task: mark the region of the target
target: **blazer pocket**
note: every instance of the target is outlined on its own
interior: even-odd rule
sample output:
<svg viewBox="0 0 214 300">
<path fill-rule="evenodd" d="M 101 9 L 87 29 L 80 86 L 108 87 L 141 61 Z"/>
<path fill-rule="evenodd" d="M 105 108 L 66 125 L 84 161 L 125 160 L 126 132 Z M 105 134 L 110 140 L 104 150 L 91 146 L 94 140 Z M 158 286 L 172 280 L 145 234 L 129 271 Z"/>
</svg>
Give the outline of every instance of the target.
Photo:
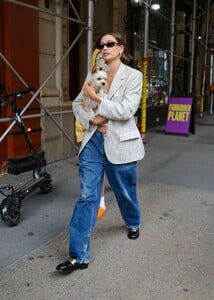
<svg viewBox="0 0 214 300">
<path fill-rule="evenodd" d="M 120 140 L 121 142 L 134 139 L 138 139 L 139 137 L 139 133 L 135 131 L 130 131 L 122 133 L 120 135 Z"/>
</svg>

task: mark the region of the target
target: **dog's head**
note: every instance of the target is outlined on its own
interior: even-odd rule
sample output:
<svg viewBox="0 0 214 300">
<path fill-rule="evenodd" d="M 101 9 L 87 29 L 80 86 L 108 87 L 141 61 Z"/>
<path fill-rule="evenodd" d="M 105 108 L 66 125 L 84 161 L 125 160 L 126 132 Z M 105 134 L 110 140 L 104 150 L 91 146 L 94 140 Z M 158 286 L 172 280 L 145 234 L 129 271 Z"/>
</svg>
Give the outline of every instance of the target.
<svg viewBox="0 0 214 300">
<path fill-rule="evenodd" d="M 93 85 L 96 91 L 100 91 L 102 88 L 106 86 L 107 82 L 107 73 L 104 71 L 98 71 L 94 73 L 92 73 L 91 82 Z"/>
<path fill-rule="evenodd" d="M 107 65 L 101 53 L 99 52 L 96 57 L 95 64 L 95 68 L 98 72 L 99 70 L 102 71 L 106 71 L 107 69 Z"/>
</svg>

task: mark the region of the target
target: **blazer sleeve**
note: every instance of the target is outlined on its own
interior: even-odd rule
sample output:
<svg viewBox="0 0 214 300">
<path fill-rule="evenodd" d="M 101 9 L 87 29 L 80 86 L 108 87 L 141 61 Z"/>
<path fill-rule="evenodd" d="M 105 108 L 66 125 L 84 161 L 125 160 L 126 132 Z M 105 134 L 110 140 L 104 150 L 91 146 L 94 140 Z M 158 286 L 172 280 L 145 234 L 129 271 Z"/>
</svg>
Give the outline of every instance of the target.
<svg viewBox="0 0 214 300">
<path fill-rule="evenodd" d="M 137 70 L 129 68 L 124 81 L 124 78 L 120 83 L 116 82 L 115 84 L 119 86 L 115 91 L 111 98 L 108 94 L 103 97 L 97 112 L 98 114 L 107 118 L 111 120 L 127 120 L 131 118 L 136 112 L 139 106 L 141 98 L 142 92 L 142 73 Z"/>
<path fill-rule="evenodd" d="M 82 100 L 83 93 L 82 90 L 81 91 L 75 99 L 73 100 L 72 105 L 73 112 L 76 119 L 86 130 L 89 130 L 93 128 L 94 126 L 94 125 L 90 123 L 88 114 L 87 113 L 83 108 L 81 104 Z M 85 82 L 89 81 L 91 74 L 89 73 L 86 78 Z"/>
</svg>

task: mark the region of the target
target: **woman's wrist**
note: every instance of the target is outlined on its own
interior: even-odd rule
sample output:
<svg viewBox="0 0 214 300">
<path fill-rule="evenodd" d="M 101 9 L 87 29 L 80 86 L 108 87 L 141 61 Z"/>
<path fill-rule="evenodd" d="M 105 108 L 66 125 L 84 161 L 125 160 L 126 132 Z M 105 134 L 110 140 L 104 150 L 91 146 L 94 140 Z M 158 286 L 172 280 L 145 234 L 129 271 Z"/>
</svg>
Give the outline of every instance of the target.
<svg viewBox="0 0 214 300">
<path fill-rule="evenodd" d="M 97 95 L 96 100 L 99 104 L 101 102 L 101 98 L 102 97 L 98 96 Z"/>
</svg>

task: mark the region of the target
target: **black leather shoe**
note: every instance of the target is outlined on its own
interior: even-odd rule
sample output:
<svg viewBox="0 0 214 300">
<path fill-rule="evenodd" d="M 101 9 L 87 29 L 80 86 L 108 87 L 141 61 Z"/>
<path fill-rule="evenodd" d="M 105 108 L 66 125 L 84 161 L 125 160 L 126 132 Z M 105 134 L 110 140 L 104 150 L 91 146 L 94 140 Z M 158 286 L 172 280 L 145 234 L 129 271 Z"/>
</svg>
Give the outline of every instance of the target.
<svg viewBox="0 0 214 300">
<path fill-rule="evenodd" d="M 137 239 L 139 237 L 140 233 L 139 229 L 128 229 L 128 238 L 131 239 Z"/>
<path fill-rule="evenodd" d="M 69 258 L 68 260 L 58 265 L 57 264 L 56 270 L 62 273 L 66 273 L 67 274 L 72 272 L 78 269 L 83 269 L 88 268 L 88 264 L 84 263 L 79 263 L 73 258 Z"/>
</svg>

